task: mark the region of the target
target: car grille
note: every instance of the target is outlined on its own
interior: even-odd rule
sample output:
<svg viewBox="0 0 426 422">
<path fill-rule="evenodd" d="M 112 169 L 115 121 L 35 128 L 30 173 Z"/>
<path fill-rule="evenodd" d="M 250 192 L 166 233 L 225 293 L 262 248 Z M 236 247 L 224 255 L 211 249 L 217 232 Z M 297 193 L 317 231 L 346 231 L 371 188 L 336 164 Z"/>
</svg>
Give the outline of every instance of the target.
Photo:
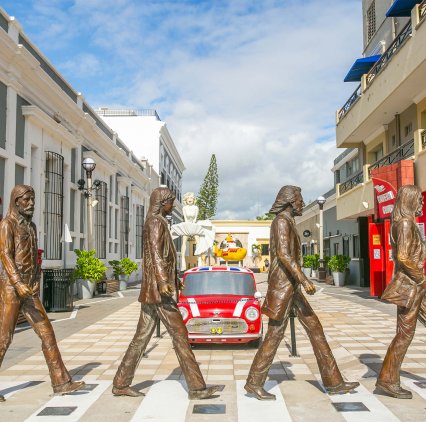
<svg viewBox="0 0 426 422">
<path fill-rule="evenodd" d="M 248 329 L 247 323 L 243 319 L 233 318 L 193 318 L 188 321 L 186 325 L 188 332 L 193 333 L 206 334 L 210 334 L 212 328 L 216 328 L 220 327 L 223 331 L 222 334 L 231 334 L 246 333 Z"/>
</svg>

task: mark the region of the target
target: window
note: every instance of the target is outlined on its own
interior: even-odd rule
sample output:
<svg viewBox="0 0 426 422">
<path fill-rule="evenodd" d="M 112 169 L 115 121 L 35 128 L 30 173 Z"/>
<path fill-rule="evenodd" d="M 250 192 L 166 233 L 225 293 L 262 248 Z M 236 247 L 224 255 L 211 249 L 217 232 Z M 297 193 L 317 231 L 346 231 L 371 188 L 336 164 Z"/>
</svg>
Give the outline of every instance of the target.
<svg viewBox="0 0 426 422">
<path fill-rule="evenodd" d="M 352 163 L 351 161 L 350 161 L 345 164 L 346 171 L 346 175 L 347 177 L 351 176 L 353 172 Z"/>
<path fill-rule="evenodd" d="M 354 235 L 353 238 L 353 257 L 355 258 L 359 258 L 360 256 L 360 248 L 359 235 Z"/>
<path fill-rule="evenodd" d="M 143 247 L 143 235 L 144 213 L 144 206 L 140 205 L 136 206 L 135 229 L 135 240 L 136 244 L 135 255 L 136 259 L 140 259 L 142 257 Z"/>
<path fill-rule="evenodd" d="M 333 246 L 334 255 L 338 255 L 339 253 L 339 245 L 340 247 L 339 243 L 334 243 Z"/>
<path fill-rule="evenodd" d="M 24 182 L 25 168 L 17 164 L 15 164 L 15 185 L 22 184 L 24 184 Z"/>
<path fill-rule="evenodd" d="M 25 119 L 22 113 L 22 107 L 30 104 L 25 100 L 19 96 L 17 96 L 16 117 L 16 121 L 15 154 L 20 157 L 24 159 L 25 147 Z"/>
<path fill-rule="evenodd" d="M 47 151 L 45 156 L 46 160 L 45 169 L 45 183 L 44 226 L 45 237 L 44 244 L 44 255 L 45 259 L 58 260 L 62 258 L 62 246 L 61 241 L 63 225 L 63 201 L 64 157 L 54 152 Z"/>
<path fill-rule="evenodd" d="M 109 197 L 109 201 L 112 202 L 113 200 L 113 175 L 110 175 L 109 180 L 110 192 Z"/>
<path fill-rule="evenodd" d="M 335 173 L 335 184 L 341 183 L 340 182 L 340 170 L 336 170 Z"/>
<path fill-rule="evenodd" d="M 261 244 L 261 254 L 262 256 L 269 255 L 269 244 Z"/>
<path fill-rule="evenodd" d="M 70 231 L 74 231 L 75 227 L 75 193 L 76 193 L 74 189 L 71 189 L 70 192 L 70 220 L 69 218 L 70 226 Z"/>
<path fill-rule="evenodd" d="M 343 255 L 348 256 L 349 256 L 349 237 L 344 237 L 343 240 Z"/>
<path fill-rule="evenodd" d="M 6 126 L 7 94 L 7 86 L 0 82 L 0 148 L 1 148 L 5 149 L 6 137 Z"/>
<path fill-rule="evenodd" d="M 404 129 L 405 135 L 406 136 L 407 136 L 411 133 L 413 128 L 412 126 L 412 122 L 410 122 L 407 126 L 406 125 Z"/>
<path fill-rule="evenodd" d="M 101 180 L 99 187 L 95 192 L 95 198 L 98 202 L 94 208 L 95 237 L 95 248 L 97 252 L 97 258 L 106 258 L 106 247 L 107 211 L 107 184 Z"/>
<path fill-rule="evenodd" d="M 373 0 L 373 1 L 367 11 L 367 42 L 369 42 L 373 37 L 376 31 L 376 19 L 375 4 L 375 0 Z"/>
<path fill-rule="evenodd" d="M 306 256 L 308 253 L 308 249 L 307 244 L 303 243 L 305 244 L 302 244 L 302 256 Z"/>
<path fill-rule="evenodd" d="M 129 196 L 122 196 L 120 200 L 120 249 L 121 257 L 127 257 L 129 252 L 128 244 L 129 236 Z"/>
<path fill-rule="evenodd" d="M 77 148 L 73 148 L 72 150 L 71 148 L 71 181 L 72 183 L 76 183 L 76 171 L 77 165 L 76 167 L 77 155 Z"/>
<path fill-rule="evenodd" d="M 166 175 L 164 171 L 162 171 L 161 174 L 161 179 L 160 184 L 165 185 L 166 183 Z"/>
</svg>

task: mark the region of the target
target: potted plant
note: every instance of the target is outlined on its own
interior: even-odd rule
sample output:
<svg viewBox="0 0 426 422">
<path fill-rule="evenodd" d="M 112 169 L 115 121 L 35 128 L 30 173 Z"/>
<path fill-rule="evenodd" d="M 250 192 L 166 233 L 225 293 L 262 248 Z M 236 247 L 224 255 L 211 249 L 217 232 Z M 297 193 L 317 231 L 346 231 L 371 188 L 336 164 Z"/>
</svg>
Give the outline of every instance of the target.
<svg viewBox="0 0 426 422">
<path fill-rule="evenodd" d="M 319 265 L 319 254 L 315 254 L 310 256 L 313 258 L 311 264 L 312 272 L 311 274 L 313 278 L 317 278 L 318 277 L 318 273 L 317 273 Z"/>
<path fill-rule="evenodd" d="M 351 260 L 351 258 L 347 256 L 343 255 L 335 255 L 330 258 L 328 265 L 332 273 L 335 286 L 344 286 L 345 278 L 345 272 Z"/>
<path fill-rule="evenodd" d="M 120 290 L 127 290 L 127 283 L 131 274 L 136 271 L 137 271 L 138 267 L 137 263 L 127 257 L 117 260 L 112 260 L 108 262 L 113 267 L 113 274 L 115 278 L 120 281 Z"/>
<path fill-rule="evenodd" d="M 302 270 L 306 277 L 310 277 L 311 276 L 312 264 L 312 255 L 306 255 L 301 259 L 303 259 L 302 266 Z"/>
<path fill-rule="evenodd" d="M 107 268 L 100 259 L 95 256 L 96 252 L 95 250 L 83 250 L 75 249 L 74 251 L 77 256 L 76 266 L 74 272 L 74 277 L 77 281 L 78 295 L 80 299 L 92 298 L 95 290 L 95 284 L 103 279 Z"/>
</svg>

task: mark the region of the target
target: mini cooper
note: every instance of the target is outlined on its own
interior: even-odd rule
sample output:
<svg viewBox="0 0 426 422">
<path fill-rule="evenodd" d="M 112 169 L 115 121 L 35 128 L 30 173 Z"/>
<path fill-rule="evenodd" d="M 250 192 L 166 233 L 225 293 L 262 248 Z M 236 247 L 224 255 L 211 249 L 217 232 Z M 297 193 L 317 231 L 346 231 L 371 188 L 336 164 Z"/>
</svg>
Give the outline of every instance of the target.
<svg viewBox="0 0 426 422">
<path fill-rule="evenodd" d="M 261 293 L 257 291 L 253 272 L 249 269 L 225 266 L 223 267 L 196 267 L 185 272 L 183 278 L 183 289 L 180 294 L 178 306 L 188 331 L 190 343 L 251 343 L 257 348 L 262 340 L 262 318 L 260 310 L 260 303 Z"/>
</svg>

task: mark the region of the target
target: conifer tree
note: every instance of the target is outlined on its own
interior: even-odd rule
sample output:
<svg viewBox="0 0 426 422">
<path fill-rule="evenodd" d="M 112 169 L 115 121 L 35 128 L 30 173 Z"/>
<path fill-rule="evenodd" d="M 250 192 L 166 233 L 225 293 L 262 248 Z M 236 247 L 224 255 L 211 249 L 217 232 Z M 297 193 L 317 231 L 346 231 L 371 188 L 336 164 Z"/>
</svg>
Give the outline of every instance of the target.
<svg viewBox="0 0 426 422">
<path fill-rule="evenodd" d="M 198 217 L 199 220 L 207 220 L 212 218 L 216 214 L 216 210 L 218 194 L 218 175 L 217 164 L 215 154 L 212 154 L 208 170 L 199 191 L 197 198 L 197 204 L 199 208 L 199 212 Z"/>
</svg>

